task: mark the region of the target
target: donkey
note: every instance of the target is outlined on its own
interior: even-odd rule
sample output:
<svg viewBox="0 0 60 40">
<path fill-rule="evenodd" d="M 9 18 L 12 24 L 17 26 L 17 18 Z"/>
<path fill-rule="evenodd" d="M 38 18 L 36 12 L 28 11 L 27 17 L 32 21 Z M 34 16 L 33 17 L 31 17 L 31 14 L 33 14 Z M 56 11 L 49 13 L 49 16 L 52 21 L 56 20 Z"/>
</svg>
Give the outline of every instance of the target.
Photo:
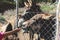
<svg viewBox="0 0 60 40">
<path fill-rule="evenodd" d="M 55 16 L 52 16 L 52 15 L 46 15 L 46 14 L 38 14 L 31 18 L 30 20 L 26 21 L 23 23 L 27 29 L 28 28 L 30 32 L 30 37 L 31 39 L 30 40 L 33 40 L 34 33 L 37 33 L 38 34 L 38 40 L 40 40 L 40 38 L 44 38 L 45 40 L 54 40 L 52 39 L 52 35 L 54 36 L 54 34 L 52 32 L 54 32 L 55 30 L 53 27 L 54 24 L 55 24 L 55 19 L 53 19 Z M 46 15 L 47 16 L 47 19 L 46 18 L 44 18 L 44 15 Z M 56 26 L 54 26 L 56 28 Z M 51 28 L 51 31 L 50 28 Z M 48 16 L 50 16 L 48 17 Z M 45 28 L 47 28 L 45 29 Z M 42 31 L 44 31 L 42 32 Z M 50 35 L 50 34 L 52 34 Z M 50 24 L 49 24 L 50 23 Z M 48 25 L 48 26 L 47 25 Z M 49 31 L 49 32 L 48 32 Z M 47 32 L 47 33 L 46 33 Z M 49 37 L 49 38 L 48 38 Z"/>
<path fill-rule="evenodd" d="M 36 5 L 36 3 L 31 2 L 31 1 L 29 2 L 28 0 L 27 3 L 25 3 L 25 6 L 29 8 L 26 10 L 26 12 L 24 13 L 25 14 L 20 17 L 19 21 L 18 21 L 18 26 L 24 29 L 25 29 L 25 32 L 28 32 L 28 28 L 26 28 L 26 29 L 24 28 L 26 26 L 22 25 L 24 21 L 24 22 L 31 19 L 32 17 L 35 16 L 36 14 L 40 14 L 43 13 L 42 10 L 40 9 L 40 6 Z M 29 6 L 28 4 L 30 4 Z M 27 3 L 29 3 L 27 4 Z M 28 6 L 27 5 L 28 5 Z"/>
</svg>

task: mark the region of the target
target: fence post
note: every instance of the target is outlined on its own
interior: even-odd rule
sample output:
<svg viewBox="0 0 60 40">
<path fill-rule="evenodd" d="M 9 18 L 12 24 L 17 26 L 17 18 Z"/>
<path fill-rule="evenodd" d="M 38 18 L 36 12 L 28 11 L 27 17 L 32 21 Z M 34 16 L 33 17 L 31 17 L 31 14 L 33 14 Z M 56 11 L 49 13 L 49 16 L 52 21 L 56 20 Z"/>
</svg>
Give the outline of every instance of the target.
<svg viewBox="0 0 60 40">
<path fill-rule="evenodd" d="M 14 0 L 16 3 L 16 24 L 15 28 L 19 27 L 18 26 L 18 0 Z"/>
<path fill-rule="evenodd" d="M 16 4 L 16 21 L 15 28 L 19 27 L 18 26 L 18 0 L 14 0 Z"/>
<path fill-rule="evenodd" d="M 59 1 L 57 5 L 56 16 L 56 35 L 55 40 L 58 40 L 58 27 L 59 23 L 58 20 L 59 8 L 60 0 Z"/>
</svg>

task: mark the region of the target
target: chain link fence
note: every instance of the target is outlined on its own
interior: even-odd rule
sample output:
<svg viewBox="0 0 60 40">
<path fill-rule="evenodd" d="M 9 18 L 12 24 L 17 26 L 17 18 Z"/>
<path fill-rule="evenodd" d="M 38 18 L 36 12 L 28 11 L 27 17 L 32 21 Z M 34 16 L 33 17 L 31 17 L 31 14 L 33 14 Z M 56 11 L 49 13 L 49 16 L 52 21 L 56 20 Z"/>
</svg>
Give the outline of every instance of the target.
<svg viewBox="0 0 60 40">
<path fill-rule="evenodd" d="M 24 34 L 25 33 L 29 33 L 29 36 L 27 37 L 31 38 L 28 40 L 33 40 L 34 36 L 34 34 L 37 34 L 37 38 L 34 40 L 43 40 L 41 39 L 48 40 L 55 40 L 56 34 L 56 24 L 57 26 L 56 21 L 56 13 L 52 14 L 47 13 L 43 12 L 40 8 L 41 7 L 33 3 L 33 4 L 29 9 L 29 5 L 27 3 L 26 6 L 28 5 L 28 7 L 26 11 L 25 10 L 24 14 L 20 15 L 20 17 L 18 23 L 18 27 L 22 28 L 23 32 L 23 35 L 25 40 L 26 38 Z"/>
<path fill-rule="evenodd" d="M 43 13 L 35 12 L 25 12 L 27 13 L 23 15 L 19 20 L 20 21 L 19 24 L 23 23 L 22 27 L 20 28 L 24 28 L 22 29 L 26 31 L 25 32 L 30 34 L 29 38 L 30 36 L 30 40 L 33 40 L 34 34 L 37 34 L 38 36 L 38 38 L 34 40 L 41 40 L 41 38 L 45 40 L 55 40 L 56 32 L 56 14 L 47 14 L 49 13 L 45 14 L 42 12 Z M 26 24 L 27 26 L 28 27 L 25 26 Z M 21 26 L 20 24 L 19 26 Z"/>
</svg>

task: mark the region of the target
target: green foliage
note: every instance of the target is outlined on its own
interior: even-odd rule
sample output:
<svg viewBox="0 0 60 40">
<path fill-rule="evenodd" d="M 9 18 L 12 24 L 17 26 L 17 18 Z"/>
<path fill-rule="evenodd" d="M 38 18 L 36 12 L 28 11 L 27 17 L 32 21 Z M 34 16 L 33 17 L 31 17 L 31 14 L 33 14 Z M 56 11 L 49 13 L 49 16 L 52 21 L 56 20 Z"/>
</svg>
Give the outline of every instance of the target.
<svg viewBox="0 0 60 40">
<path fill-rule="evenodd" d="M 31 1 L 38 2 L 52 2 L 52 0 L 33 0 Z"/>
<path fill-rule="evenodd" d="M 48 4 L 41 4 L 41 7 L 42 11 L 47 12 L 51 12 L 52 11 L 53 12 L 55 10 L 56 6 L 56 4 L 46 3 Z"/>
<path fill-rule="evenodd" d="M 2 2 L 10 4 L 15 4 L 14 0 L 0 0 L 0 2 Z"/>
<path fill-rule="evenodd" d="M 0 16 L 0 23 L 1 23 L 3 24 L 7 22 L 4 17 L 5 16 Z"/>
<path fill-rule="evenodd" d="M 6 21 L 4 17 L 2 16 L 0 16 L 0 22 L 5 21 Z"/>
<path fill-rule="evenodd" d="M 43 5 L 41 8 L 41 9 L 46 11 L 51 10 L 53 9 L 53 5 L 52 7 L 47 5 Z"/>
</svg>

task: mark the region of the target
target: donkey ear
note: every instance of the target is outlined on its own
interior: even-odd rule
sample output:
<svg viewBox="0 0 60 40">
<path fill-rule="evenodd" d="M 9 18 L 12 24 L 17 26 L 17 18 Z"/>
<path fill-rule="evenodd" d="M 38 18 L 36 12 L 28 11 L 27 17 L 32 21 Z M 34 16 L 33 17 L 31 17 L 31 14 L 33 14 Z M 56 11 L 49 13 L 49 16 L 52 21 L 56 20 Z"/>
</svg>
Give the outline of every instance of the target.
<svg viewBox="0 0 60 40">
<path fill-rule="evenodd" d="M 31 3 L 32 3 L 32 0 L 26 0 Z"/>
<path fill-rule="evenodd" d="M 26 2 L 24 2 L 24 5 L 26 5 Z"/>
<path fill-rule="evenodd" d="M 24 2 L 25 6 L 27 7 L 31 7 L 32 5 L 32 1 L 31 0 L 27 0 L 27 2 Z"/>
<path fill-rule="evenodd" d="M 29 2 L 29 6 L 32 6 L 32 0 L 26 0 Z"/>
<path fill-rule="evenodd" d="M 28 5 L 25 1 L 24 3 L 27 8 L 28 6 Z"/>
</svg>

